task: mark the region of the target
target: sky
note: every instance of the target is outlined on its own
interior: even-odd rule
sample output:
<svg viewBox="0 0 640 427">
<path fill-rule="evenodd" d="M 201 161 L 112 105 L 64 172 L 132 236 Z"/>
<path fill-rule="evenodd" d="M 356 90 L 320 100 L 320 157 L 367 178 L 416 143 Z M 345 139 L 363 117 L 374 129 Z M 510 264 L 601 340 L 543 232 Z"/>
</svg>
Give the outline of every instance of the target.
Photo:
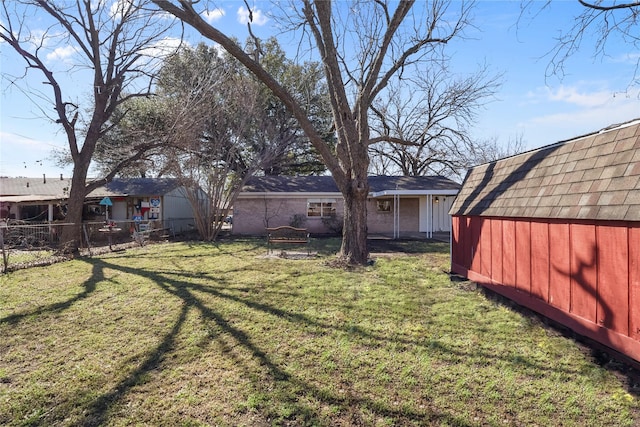
<svg viewBox="0 0 640 427">
<path fill-rule="evenodd" d="M 532 149 L 593 132 L 608 126 L 640 118 L 640 99 L 637 87 L 629 86 L 636 71 L 638 53 L 633 46 L 612 38 L 608 44 L 606 55 L 595 55 L 596 37 L 588 33 L 578 51 L 568 59 L 563 78 L 547 74 L 550 58 L 547 54 L 554 48 L 558 36 L 570 28 L 581 7 L 575 0 L 554 1 L 549 8 L 533 16 L 531 10 L 521 17 L 520 1 L 479 1 L 474 10 L 473 28 L 467 29 L 465 39 L 451 42 L 446 49 L 452 60 L 451 72 L 467 73 L 485 64 L 491 72 L 502 76 L 499 91 L 479 110 L 473 133 L 477 139 L 494 139 L 504 146 L 515 139 L 521 139 L 525 149 Z M 42 110 L 50 111 L 53 107 L 44 100 L 27 96 L 17 87 L 9 85 L 7 79 L 3 78 L 0 87 L 0 176 L 55 177 L 72 175 L 72 167 L 60 168 L 52 158 L 52 152 L 68 146 L 60 126 L 43 117 Z M 241 40 L 247 37 L 247 13 L 243 1 L 222 1 L 206 17 L 215 26 Z M 74 91 L 93 86 L 83 73 L 67 71 L 77 53 L 68 46 L 62 46 L 48 54 L 47 61 L 55 70 L 62 70 L 57 77 Z M 293 51 L 298 45 L 294 37 L 279 34 L 275 21 L 268 17 L 269 2 L 256 3 L 252 27 L 255 34 L 262 38 L 277 34 L 282 47 Z M 4 43 L 0 43 L 0 73 L 22 74 L 25 62 Z M 27 80 L 32 87 L 42 88 L 43 77 L 33 72 Z M 193 32 L 187 34 L 190 43 L 208 42 Z M 29 22 L 35 31 L 41 23 L 37 18 Z"/>
</svg>

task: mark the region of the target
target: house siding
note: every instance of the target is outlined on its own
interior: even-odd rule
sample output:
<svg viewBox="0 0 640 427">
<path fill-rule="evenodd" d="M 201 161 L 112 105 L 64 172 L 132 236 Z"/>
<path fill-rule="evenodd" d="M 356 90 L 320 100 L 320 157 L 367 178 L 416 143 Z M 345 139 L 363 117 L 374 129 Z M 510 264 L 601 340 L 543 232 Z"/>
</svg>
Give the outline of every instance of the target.
<svg viewBox="0 0 640 427">
<path fill-rule="evenodd" d="M 400 198 L 399 217 L 400 233 L 418 232 L 419 228 L 419 214 L 420 204 L 418 198 Z M 371 198 L 367 203 L 368 215 L 367 221 L 369 233 L 388 233 L 393 231 L 393 220 L 394 216 L 393 207 L 391 212 L 379 212 L 377 209 L 377 201 Z"/>
<path fill-rule="evenodd" d="M 448 210 L 460 188 L 459 184 L 441 176 L 424 176 L 416 177 L 394 176 L 370 176 L 368 180 L 370 185 L 367 203 L 367 225 L 369 233 L 390 236 L 398 232 L 402 235 L 421 233 L 427 234 L 432 231 L 447 231 L 451 228 Z M 266 226 L 291 225 L 294 215 L 300 215 L 307 220 L 304 225 L 312 233 L 320 234 L 335 233 L 336 226 L 327 227 L 320 218 L 307 217 L 307 200 L 312 199 L 332 198 L 337 201 L 336 220 L 340 226 L 344 213 L 343 197 L 331 176 L 260 176 L 249 179 L 234 203 L 234 217 L 232 233 L 250 235 L 264 235 Z M 382 200 L 389 201 L 400 200 L 398 208 L 387 212 L 378 211 L 378 203 Z M 399 224 L 399 230 L 394 228 Z"/>
<path fill-rule="evenodd" d="M 449 211 L 455 199 L 455 196 L 439 196 L 438 201 L 432 204 L 433 208 L 432 216 L 434 231 L 445 232 L 449 232 L 451 228 L 451 218 L 449 214 Z M 424 197 L 419 200 L 421 204 L 426 207 L 428 202 L 427 197 Z M 426 231 L 428 220 L 425 215 L 426 222 L 421 227 L 421 231 Z"/>
<path fill-rule="evenodd" d="M 110 219 L 118 221 L 126 221 L 131 220 L 134 216 L 143 215 L 144 221 L 149 221 L 150 210 L 143 214 L 133 208 L 138 201 L 145 203 L 149 203 L 152 197 L 160 197 L 161 202 L 160 209 L 160 214 L 158 220 L 162 222 L 163 227 L 171 228 L 174 233 L 178 233 L 194 230 L 194 214 L 191 205 L 185 196 L 182 189 L 178 188 L 170 191 L 164 195 L 140 195 L 125 197 L 111 197 L 113 205 L 110 209 Z M 156 225 L 160 227 L 161 223 Z"/>
<path fill-rule="evenodd" d="M 185 190 L 180 187 L 169 192 L 161 197 L 161 219 L 165 227 L 171 228 L 174 233 L 179 233 L 193 230 L 195 225 L 194 222 L 194 213 L 191 205 L 185 194 Z"/>
<path fill-rule="evenodd" d="M 573 221 L 514 218 L 453 216 L 452 221 L 452 271 L 465 276 L 511 299 L 567 326 L 580 334 L 600 342 L 640 362 L 640 284 L 640 222 L 608 221 Z"/>
<path fill-rule="evenodd" d="M 304 227 L 314 234 L 331 234 L 332 232 L 323 222 L 320 217 L 306 217 L 307 207 L 307 200 L 312 199 L 332 199 L 337 201 L 337 217 L 341 220 L 344 214 L 344 203 L 342 197 L 321 196 L 279 198 L 275 197 L 263 198 L 238 198 L 234 205 L 234 214 L 233 233 L 241 235 L 266 235 L 266 227 L 276 227 L 286 225 L 291 225 L 294 215 L 299 214 L 305 218 Z M 419 198 L 400 198 L 400 233 L 407 233 L 418 232 L 420 224 L 420 206 Z M 393 232 L 393 212 L 378 212 L 376 199 L 369 199 L 367 203 L 368 218 L 367 216 L 368 232 L 374 234 L 378 233 L 387 234 Z"/>
<path fill-rule="evenodd" d="M 341 217 L 345 206 L 341 198 L 328 196 L 318 197 L 310 197 L 264 198 L 238 198 L 234 205 L 234 218 L 232 230 L 234 234 L 247 235 L 266 235 L 266 228 L 291 225 L 296 214 L 303 216 L 305 222 L 303 226 L 308 229 L 310 233 L 325 234 L 330 232 L 319 217 L 306 217 L 308 199 L 332 199 L 337 201 L 337 214 Z"/>
</svg>

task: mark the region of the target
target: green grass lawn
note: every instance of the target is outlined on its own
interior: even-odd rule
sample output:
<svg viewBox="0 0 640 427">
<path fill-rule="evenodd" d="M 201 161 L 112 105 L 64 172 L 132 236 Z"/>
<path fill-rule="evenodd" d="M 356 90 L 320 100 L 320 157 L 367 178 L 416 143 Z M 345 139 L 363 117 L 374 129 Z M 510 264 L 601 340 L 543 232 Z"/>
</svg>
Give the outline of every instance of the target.
<svg viewBox="0 0 640 427">
<path fill-rule="evenodd" d="M 0 275 L 0 425 L 83 426 L 265 426 L 269 425 L 374 426 L 631 426 L 640 424 L 638 397 L 628 393 L 624 380 L 597 364 L 577 343 L 449 279 L 447 274 L 449 245 L 411 242 L 404 253 L 378 255 L 374 266 L 346 271 L 329 266 L 338 241 L 315 241 L 319 257 L 307 260 L 266 257 L 263 242 L 248 240 L 214 244 L 194 243 L 159 244 Z"/>
</svg>

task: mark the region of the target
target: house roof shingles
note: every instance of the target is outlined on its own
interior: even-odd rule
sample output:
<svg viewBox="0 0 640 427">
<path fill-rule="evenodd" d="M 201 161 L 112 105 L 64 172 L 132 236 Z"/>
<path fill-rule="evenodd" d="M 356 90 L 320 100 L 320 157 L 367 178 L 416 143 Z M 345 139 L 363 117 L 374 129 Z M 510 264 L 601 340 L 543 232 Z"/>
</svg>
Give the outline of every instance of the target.
<svg viewBox="0 0 640 427">
<path fill-rule="evenodd" d="M 244 187 L 242 192 L 277 193 L 340 193 L 332 176 L 262 176 L 250 178 Z M 450 190 L 455 191 L 460 189 L 460 185 L 444 177 L 436 176 L 405 177 L 400 176 L 372 176 L 368 178 L 371 192 L 378 192 L 386 190 Z"/>
<path fill-rule="evenodd" d="M 70 179 L 48 178 L 10 178 L 0 177 L 0 196 L 31 196 L 35 195 L 42 196 L 49 196 L 55 198 L 64 198 L 68 197 L 68 192 L 70 188 Z"/>
<path fill-rule="evenodd" d="M 451 215 L 542 218 L 561 219 L 608 220 L 640 221 L 640 119 L 625 124 L 614 126 L 595 133 L 494 162 L 481 165 L 470 170 L 450 211 Z"/>
<path fill-rule="evenodd" d="M 253 177 L 249 179 L 241 191 L 251 193 L 255 192 L 262 193 L 290 193 L 303 192 L 326 193 L 338 193 L 339 191 L 332 176 L 261 176 L 259 177 Z"/>
<path fill-rule="evenodd" d="M 68 197 L 71 181 L 70 179 L 44 178 L 2 178 L 0 180 L 0 196 L 41 196 L 41 200 L 54 199 L 64 199 Z M 178 187 L 180 183 L 176 178 L 123 178 L 114 180 L 92 191 L 87 197 L 124 196 L 142 196 L 163 195 Z"/>
<path fill-rule="evenodd" d="M 173 178 L 130 178 L 126 179 L 115 179 L 101 187 L 98 188 L 90 193 L 88 197 L 121 196 L 143 196 L 164 195 L 180 186 L 180 180 Z"/>
</svg>

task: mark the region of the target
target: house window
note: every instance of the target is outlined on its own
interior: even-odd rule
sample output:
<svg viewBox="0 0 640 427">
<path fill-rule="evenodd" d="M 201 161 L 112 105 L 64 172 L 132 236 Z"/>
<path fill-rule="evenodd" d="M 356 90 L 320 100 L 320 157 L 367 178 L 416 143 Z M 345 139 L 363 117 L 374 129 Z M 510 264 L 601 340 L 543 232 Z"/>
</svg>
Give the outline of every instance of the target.
<svg viewBox="0 0 640 427">
<path fill-rule="evenodd" d="M 376 201 L 377 209 L 378 212 L 391 212 L 392 202 L 389 198 L 385 200 L 378 200 Z"/>
<path fill-rule="evenodd" d="M 329 217 L 336 216 L 336 203 L 335 199 L 309 199 L 307 205 L 307 217 Z"/>
</svg>

